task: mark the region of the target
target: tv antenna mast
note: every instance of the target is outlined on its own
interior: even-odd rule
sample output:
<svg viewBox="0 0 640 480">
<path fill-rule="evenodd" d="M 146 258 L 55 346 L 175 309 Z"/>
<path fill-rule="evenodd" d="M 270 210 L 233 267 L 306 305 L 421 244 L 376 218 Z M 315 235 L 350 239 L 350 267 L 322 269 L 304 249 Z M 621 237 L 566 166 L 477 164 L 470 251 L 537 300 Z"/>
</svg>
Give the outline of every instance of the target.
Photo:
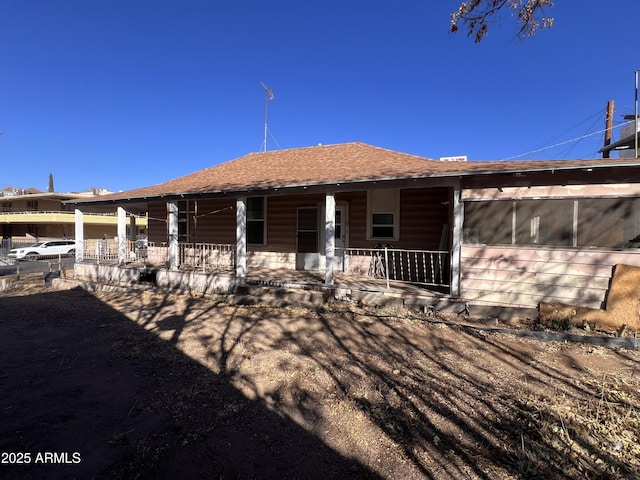
<svg viewBox="0 0 640 480">
<path fill-rule="evenodd" d="M 268 104 L 270 100 L 274 99 L 274 95 L 273 90 L 266 85 L 262 81 L 261 84 L 265 91 L 265 110 L 264 129 L 263 152 L 267 152 L 267 145 L 268 123 Z"/>
</svg>

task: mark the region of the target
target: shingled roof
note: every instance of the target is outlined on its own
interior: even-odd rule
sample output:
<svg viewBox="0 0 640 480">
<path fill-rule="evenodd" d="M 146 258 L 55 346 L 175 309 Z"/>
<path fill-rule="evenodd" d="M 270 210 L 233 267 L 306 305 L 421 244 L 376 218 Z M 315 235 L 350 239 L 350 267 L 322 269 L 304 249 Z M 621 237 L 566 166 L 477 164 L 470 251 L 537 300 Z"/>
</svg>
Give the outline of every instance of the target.
<svg viewBox="0 0 640 480">
<path fill-rule="evenodd" d="M 280 188 L 399 179 L 476 175 L 503 172 L 536 171 L 612 165 L 626 162 L 609 159 L 587 160 L 460 162 L 447 162 L 394 151 L 358 142 L 351 143 L 251 153 L 242 157 L 153 186 L 97 197 L 96 201 L 146 199 L 182 195 L 263 190 Z M 88 200 L 76 203 L 92 203 Z"/>
</svg>

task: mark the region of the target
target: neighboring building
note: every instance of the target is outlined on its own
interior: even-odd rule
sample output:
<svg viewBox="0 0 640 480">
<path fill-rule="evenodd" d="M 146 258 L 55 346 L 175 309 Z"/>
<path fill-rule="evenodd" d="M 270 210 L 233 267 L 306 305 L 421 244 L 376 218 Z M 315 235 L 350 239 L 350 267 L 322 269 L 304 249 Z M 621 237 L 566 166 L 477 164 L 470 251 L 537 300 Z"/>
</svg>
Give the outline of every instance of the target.
<svg viewBox="0 0 640 480">
<path fill-rule="evenodd" d="M 74 211 L 65 205 L 65 201 L 90 198 L 95 196 L 92 192 L 82 193 L 46 193 L 33 189 L 10 189 L 0 190 L 0 236 L 7 238 L 23 237 L 30 238 L 73 238 L 75 218 Z M 85 233 L 93 238 L 116 235 L 117 229 L 117 219 L 112 209 L 108 211 L 92 208 L 86 213 L 85 220 L 86 226 Z M 146 229 L 146 215 L 142 215 L 136 222 L 139 229 Z"/>
<path fill-rule="evenodd" d="M 231 244 L 235 250 L 235 275 L 242 278 L 255 269 L 319 270 L 325 272 L 325 283 L 332 285 L 334 272 L 365 276 L 377 274 L 371 270 L 372 261 L 384 255 L 383 269 L 402 271 L 402 280 L 430 289 L 445 290 L 450 296 L 477 304 L 532 307 L 541 302 L 575 303 L 597 307 L 602 306 L 615 263 L 640 265 L 640 163 L 636 160 L 612 159 L 497 162 L 438 161 L 358 143 L 333 145 L 255 153 L 158 185 L 105 196 L 72 201 L 83 211 L 99 206 L 124 209 L 149 207 L 149 242 L 167 249 L 169 272 L 181 269 L 180 244 Z"/>
<path fill-rule="evenodd" d="M 609 154 L 613 151 L 617 151 L 620 158 L 630 159 L 631 158 L 637 158 L 640 154 L 640 142 L 636 135 L 636 123 L 637 123 L 637 131 L 640 132 L 640 122 L 634 122 L 632 118 L 628 123 L 621 128 L 619 140 L 606 146 L 599 150 L 602 153 Z"/>
</svg>

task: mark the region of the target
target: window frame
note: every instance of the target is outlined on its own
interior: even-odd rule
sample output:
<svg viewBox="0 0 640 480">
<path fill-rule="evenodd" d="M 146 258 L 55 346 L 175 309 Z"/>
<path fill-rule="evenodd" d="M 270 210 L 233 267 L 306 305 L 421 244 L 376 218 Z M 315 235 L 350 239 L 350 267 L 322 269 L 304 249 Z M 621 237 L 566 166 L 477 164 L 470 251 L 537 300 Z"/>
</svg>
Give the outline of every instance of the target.
<svg viewBox="0 0 640 480">
<path fill-rule="evenodd" d="M 466 205 L 496 204 L 504 201 L 505 208 L 502 217 L 506 217 L 510 208 L 512 217 L 510 223 L 511 241 L 507 243 L 482 241 L 481 227 L 477 222 L 477 211 L 469 215 L 466 209 L 463 224 L 463 244 L 471 246 L 497 246 L 565 248 L 616 251 L 638 248 L 639 244 L 633 242 L 629 237 L 640 238 L 636 233 L 640 233 L 640 196 L 618 197 L 592 196 L 594 197 L 556 197 L 533 199 L 528 198 L 508 200 L 486 200 L 465 202 Z M 545 212 L 561 219 L 556 225 L 565 225 L 564 229 L 557 228 L 555 241 L 544 241 L 542 228 L 544 221 L 545 227 L 551 223 L 541 214 L 550 207 L 536 209 L 526 208 L 526 203 L 535 201 L 552 204 L 553 213 Z M 614 220 L 610 223 L 603 224 L 602 217 L 610 217 Z M 565 205 L 552 203 L 565 201 Z M 528 236 L 531 241 L 521 241 Z M 520 212 L 530 213 L 521 217 Z M 495 217 L 497 210 L 492 212 Z M 532 211 L 538 214 L 532 216 Z"/>
<path fill-rule="evenodd" d="M 400 189 L 396 188 L 390 189 L 376 189 L 367 191 L 367 213 L 366 236 L 366 240 L 389 241 L 399 241 L 400 237 L 399 227 L 400 209 Z M 394 205 L 388 208 L 381 207 L 376 204 L 384 200 L 381 198 L 376 199 L 375 195 L 389 194 L 393 195 L 393 201 Z M 393 219 L 392 224 L 384 223 L 374 223 L 374 215 L 392 215 Z M 394 233 L 390 236 L 379 236 L 374 235 L 374 228 L 386 228 L 391 227 Z"/>
<path fill-rule="evenodd" d="M 247 245 L 261 246 L 265 246 L 267 243 L 267 196 L 253 196 L 246 198 L 246 237 Z M 249 237 L 249 223 L 256 224 L 262 222 L 262 242 L 256 242 L 252 241 Z M 250 213 L 250 202 L 255 199 L 262 199 L 262 218 L 250 218 L 249 211 Z"/>
</svg>

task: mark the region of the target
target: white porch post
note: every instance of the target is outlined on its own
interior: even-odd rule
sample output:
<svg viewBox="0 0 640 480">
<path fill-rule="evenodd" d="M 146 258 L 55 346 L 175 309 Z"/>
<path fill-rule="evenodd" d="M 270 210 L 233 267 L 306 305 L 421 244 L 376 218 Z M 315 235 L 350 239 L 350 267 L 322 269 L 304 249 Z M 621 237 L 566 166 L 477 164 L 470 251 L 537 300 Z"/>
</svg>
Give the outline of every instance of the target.
<svg viewBox="0 0 640 480">
<path fill-rule="evenodd" d="M 126 235 L 127 228 L 126 215 L 126 211 L 121 207 L 117 207 L 117 229 L 118 251 L 118 263 L 121 264 L 125 263 L 126 259 L 126 250 L 127 252 L 126 243 L 127 238 Z"/>
<path fill-rule="evenodd" d="M 75 209 L 75 237 L 76 245 L 75 258 L 76 262 L 82 262 L 84 259 L 84 227 L 83 223 L 84 217 L 83 212 L 78 209 Z"/>
<path fill-rule="evenodd" d="M 464 212 L 463 204 L 461 200 L 461 184 L 459 180 L 453 188 L 453 224 L 452 239 L 450 291 L 451 295 L 456 296 L 460 296 L 461 292 L 460 280 L 461 272 L 461 254 Z"/>
<path fill-rule="evenodd" d="M 178 211 L 178 204 L 175 202 L 167 202 L 168 230 L 168 255 L 169 269 L 174 270 L 179 267 L 179 256 L 178 254 L 179 250 Z"/>
<path fill-rule="evenodd" d="M 335 220 L 336 204 L 334 194 L 330 193 L 326 193 L 325 198 L 325 261 L 325 285 L 333 285 L 334 281 L 333 275 L 334 271 L 335 245 Z"/>
<path fill-rule="evenodd" d="M 236 276 L 242 278 L 246 277 L 246 266 L 247 262 L 246 255 L 247 246 L 246 233 L 246 219 L 247 197 L 238 197 L 236 203 Z"/>
</svg>

